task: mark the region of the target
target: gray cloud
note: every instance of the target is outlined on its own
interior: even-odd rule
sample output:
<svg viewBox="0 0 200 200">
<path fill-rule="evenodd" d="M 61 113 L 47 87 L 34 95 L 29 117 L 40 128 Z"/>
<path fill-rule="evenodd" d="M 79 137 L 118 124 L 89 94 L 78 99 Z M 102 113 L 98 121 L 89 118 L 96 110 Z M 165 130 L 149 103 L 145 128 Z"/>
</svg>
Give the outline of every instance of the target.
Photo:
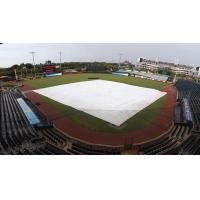
<svg viewBox="0 0 200 200">
<path fill-rule="evenodd" d="M 0 45 L 0 67 L 8 67 L 14 64 L 19 64 L 25 62 L 32 62 L 32 58 L 29 52 L 32 51 L 38 52 L 35 55 L 35 59 L 36 63 L 42 63 L 49 59 L 55 62 L 59 62 L 59 57 L 58 52 L 61 51 L 63 52 L 62 57 L 62 61 L 101 61 L 118 62 L 119 58 L 119 54 L 123 53 L 122 60 L 128 60 L 134 63 L 138 57 L 143 57 L 151 59 L 159 58 L 160 60 L 172 62 L 176 59 L 178 59 L 179 63 L 191 65 L 199 65 L 200 63 L 199 55 L 200 51 L 200 43 L 130 43 L 132 44 L 124 43 L 70 43 L 63 44 L 51 43 L 41 43 L 37 44 L 31 43 L 29 44 L 4 44 Z"/>
</svg>

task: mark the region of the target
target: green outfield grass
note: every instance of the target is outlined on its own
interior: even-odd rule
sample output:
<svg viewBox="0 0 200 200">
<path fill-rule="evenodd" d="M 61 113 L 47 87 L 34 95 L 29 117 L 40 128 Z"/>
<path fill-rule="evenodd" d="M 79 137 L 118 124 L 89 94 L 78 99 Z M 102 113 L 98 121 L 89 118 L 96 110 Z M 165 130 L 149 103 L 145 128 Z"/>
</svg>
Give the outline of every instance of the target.
<svg viewBox="0 0 200 200">
<path fill-rule="evenodd" d="M 156 81 L 148 80 L 137 78 L 122 76 L 114 76 L 110 74 L 102 74 L 94 73 L 96 74 L 88 73 L 84 73 L 82 74 L 66 75 L 54 77 L 52 77 L 40 79 L 26 81 L 26 84 L 30 85 L 33 89 L 43 88 L 52 86 L 70 83 L 84 81 L 88 81 L 89 79 L 87 78 L 92 77 L 98 77 L 103 80 L 107 80 L 125 83 L 128 84 L 133 85 L 161 90 L 166 84 L 167 83 L 158 82 Z"/>
<path fill-rule="evenodd" d="M 132 131 L 139 130 L 149 125 L 155 118 L 163 104 L 166 97 L 161 98 L 149 106 L 138 113 L 127 121 L 125 123 L 121 128 L 112 127 L 109 123 L 83 112 L 70 107 L 59 103 L 41 95 L 42 100 L 58 110 L 62 116 L 65 116 L 77 123 L 99 132 L 109 132 L 111 133 L 122 132 L 120 133 Z M 99 77 L 100 79 L 114 81 L 138 86 L 156 89 L 161 90 L 167 84 L 154 81 L 141 79 L 137 78 L 120 76 L 115 76 L 108 74 L 89 74 L 65 75 L 63 76 L 48 78 L 33 80 L 27 81 L 25 84 L 29 85 L 35 89 L 48 87 L 57 85 L 70 83 L 88 80 L 88 77 Z"/>
</svg>

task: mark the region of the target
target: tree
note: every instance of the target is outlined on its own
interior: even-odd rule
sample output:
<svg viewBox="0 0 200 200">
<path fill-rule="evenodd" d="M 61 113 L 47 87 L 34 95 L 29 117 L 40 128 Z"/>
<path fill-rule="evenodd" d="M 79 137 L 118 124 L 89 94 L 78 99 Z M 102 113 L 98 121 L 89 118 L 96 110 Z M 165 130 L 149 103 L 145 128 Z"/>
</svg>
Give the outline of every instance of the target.
<svg viewBox="0 0 200 200">
<path fill-rule="evenodd" d="M 25 65 L 28 70 L 30 70 L 34 68 L 34 66 L 32 64 L 28 63 L 25 64 Z"/>
<path fill-rule="evenodd" d="M 13 72 L 13 74 L 11 75 L 15 76 L 16 82 L 18 79 L 18 75 L 19 65 L 16 64 L 12 66 L 11 69 Z"/>
<path fill-rule="evenodd" d="M 12 68 L 10 69 L 15 70 L 13 69 L 19 70 L 19 66 L 20 65 L 16 64 L 10 67 Z"/>
</svg>

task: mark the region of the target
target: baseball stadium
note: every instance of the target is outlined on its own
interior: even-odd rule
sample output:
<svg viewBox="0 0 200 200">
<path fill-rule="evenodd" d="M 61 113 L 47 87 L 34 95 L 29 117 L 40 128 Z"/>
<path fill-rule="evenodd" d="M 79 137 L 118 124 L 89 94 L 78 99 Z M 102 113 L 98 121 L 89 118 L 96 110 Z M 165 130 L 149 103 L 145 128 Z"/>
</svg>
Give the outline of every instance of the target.
<svg viewBox="0 0 200 200">
<path fill-rule="evenodd" d="M 28 155 L 111 155 L 128 154 L 132 155 L 181 154 L 200 154 L 199 128 L 200 96 L 200 84 L 190 80 L 186 80 L 180 79 L 174 82 L 164 82 L 131 76 L 115 75 L 111 73 L 70 73 L 57 76 L 34 78 L 30 80 L 24 80 L 20 85 L 18 81 L 11 88 L 7 82 L 1 82 L 0 99 L 1 103 L 0 110 L 0 128 L 1 132 L 0 137 L 0 150 L 1 154 Z"/>
</svg>

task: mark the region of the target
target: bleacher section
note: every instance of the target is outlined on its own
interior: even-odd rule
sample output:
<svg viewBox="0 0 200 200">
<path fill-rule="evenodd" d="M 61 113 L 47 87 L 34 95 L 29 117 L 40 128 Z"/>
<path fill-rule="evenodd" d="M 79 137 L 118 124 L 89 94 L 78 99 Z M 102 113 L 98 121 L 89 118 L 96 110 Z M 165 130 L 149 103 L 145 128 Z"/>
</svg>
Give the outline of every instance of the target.
<svg viewBox="0 0 200 200">
<path fill-rule="evenodd" d="M 191 128 L 188 126 L 179 125 L 175 125 L 171 127 L 164 136 L 151 142 L 146 144 L 141 147 L 140 148 L 141 153 L 144 154 L 148 155 L 163 154 L 167 154 L 173 150 L 179 148 L 183 142 L 184 141 L 190 136 L 190 132 Z M 177 151 L 176 152 L 177 154 Z"/>
<path fill-rule="evenodd" d="M 200 84 L 190 81 L 179 80 L 176 84 L 177 92 L 177 100 L 180 101 L 184 98 L 187 98 L 189 101 L 193 116 L 194 130 L 199 130 L 200 120 Z"/>
<path fill-rule="evenodd" d="M 187 141 L 182 145 L 180 154 L 192 154 L 196 155 L 196 154 L 200 155 L 200 84 L 190 81 L 183 80 L 179 80 L 176 84 L 177 92 L 177 101 L 181 101 L 182 99 L 187 98 L 189 102 L 190 106 L 192 112 L 193 126 L 192 130 L 191 135 Z"/>
<path fill-rule="evenodd" d="M 20 105 L 17 100 L 19 94 L 12 90 L 1 90 L 0 93 L 0 153 L 3 154 L 37 154 L 40 148 L 48 150 L 50 144 L 48 143 L 46 138 L 36 130 L 34 128 L 26 117 Z M 52 151 L 52 153 L 60 152 L 59 150 L 56 146 Z"/>
<path fill-rule="evenodd" d="M 115 155 L 120 154 L 120 150 L 116 148 L 98 146 L 92 145 L 82 143 L 75 141 L 77 142 L 72 143 L 71 148 L 68 149 L 68 152 L 72 154 L 79 155 Z"/>
</svg>

